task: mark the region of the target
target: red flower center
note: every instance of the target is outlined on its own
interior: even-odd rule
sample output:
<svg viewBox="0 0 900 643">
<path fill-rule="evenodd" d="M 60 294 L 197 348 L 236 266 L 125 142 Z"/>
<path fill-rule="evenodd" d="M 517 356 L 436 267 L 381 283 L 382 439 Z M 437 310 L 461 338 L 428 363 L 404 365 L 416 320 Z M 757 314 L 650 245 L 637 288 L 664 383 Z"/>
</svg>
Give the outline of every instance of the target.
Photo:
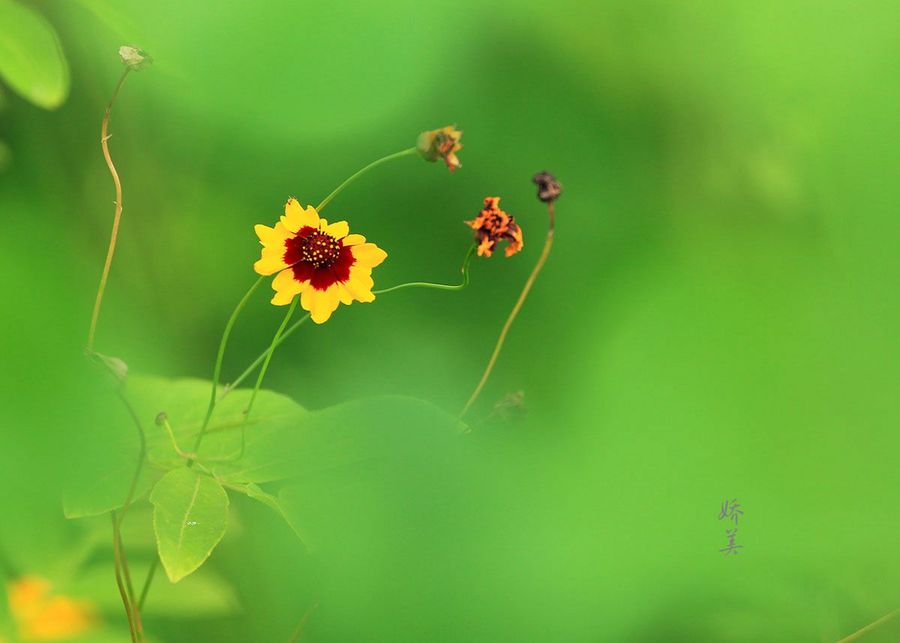
<svg viewBox="0 0 900 643">
<path fill-rule="evenodd" d="M 300 282 L 309 281 L 313 288 L 320 290 L 326 290 L 336 282 L 344 282 L 349 279 L 350 268 L 356 263 L 351 248 L 343 245 L 342 241 L 312 227 L 303 226 L 293 238 L 286 239 L 283 260 L 292 270 L 294 279 Z"/>
<path fill-rule="evenodd" d="M 320 231 L 313 231 L 306 234 L 303 229 L 292 239 L 287 239 L 286 244 L 285 262 L 291 265 L 301 262 L 306 262 L 317 268 L 327 268 L 333 265 L 340 257 L 342 244 L 332 236 Z"/>
</svg>

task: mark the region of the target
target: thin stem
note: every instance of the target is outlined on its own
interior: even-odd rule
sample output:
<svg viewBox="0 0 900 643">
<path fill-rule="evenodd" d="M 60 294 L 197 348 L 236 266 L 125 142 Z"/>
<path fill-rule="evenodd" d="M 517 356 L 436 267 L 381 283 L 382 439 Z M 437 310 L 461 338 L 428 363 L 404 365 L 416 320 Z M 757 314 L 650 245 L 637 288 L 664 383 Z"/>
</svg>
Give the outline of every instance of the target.
<svg viewBox="0 0 900 643">
<path fill-rule="evenodd" d="M 543 249 L 539 258 L 502 329 L 488 364 L 478 384 L 459 415 L 460 418 L 464 416 L 479 396 L 496 363 L 511 325 L 519 312 L 531 288 L 549 255 L 552 246 L 555 223 L 554 205 L 552 201 L 548 203 L 549 226 L 547 235 Z"/>
<path fill-rule="evenodd" d="M 86 349 L 88 353 L 93 352 L 94 337 L 107 281 L 115 250 L 123 206 L 122 201 L 122 186 L 116 169 L 111 157 L 108 145 L 108 127 L 112 107 L 131 68 L 126 66 L 115 87 L 106 109 L 101 128 L 101 145 L 103 154 L 115 186 L 115 212 L 110 240 L 102 273 L 95 300 L 88 336 Z"/>
<path fill-rule="evenodd" d="M 452 291 L 462 290 L 469 285 L 469 268 L 472 257 L 476 248 L 476 244 L 472 244 L 469 248 L 465 257 L 461 270 L 463 277 L 462 283 L 455 285 L 440 284 L 428 282 L 410 282 L 379 290 L 373 291 L 373 294 L 382 294 L 410 287 L 421 287 Z"/>
<path fill-rule="evenodd" d="M 388 155 L 370 163 L 349 177 L 327 196 L 315 209 L 320 212 L 328 205 L 328 203 L 349 185 L 358 178 L 370 170 L 378 166 L 394 159 L 399 158 L 417 153 L 417 149 L 413 147 L 408 149 Z"/>
<path fill-rule="evenodd" d="M 138 641 L 142 642 L 144 639 L 142 621 L 135 594 L 123 541 L 121 535 L 121 519 L 114 529 L 114 537 L 118 539 L 118 543 L 120 556 L 120 562 L 131 607 L 135 633 Z"/>
<path fill-rule="evenodd" d="M 294 631 L 288 643 L 295 643 L 300 640 L 306 625 L 313 613 L 318 607 L 319 604 L 317 600 L 307 609 Z"/>
<path fill-rule="evenodd" d="M 195 455 L 191 453 L 187 453 L 181 450 L 178 445 L 174 432 L 167 418 L 162 419 L 162 423 L 169 436 L 174 449 L 179 456 L 183 458 L 189 459 L 195 457 Z"/>
<path fill-rule="evenodd" d="M 128 510 L 133 501 L 142 471 L 147 449 L 146 436 L 139 417 L 135 409 L 123 392 L 121 376 L 107 359 L 95 353 L 89 353 L 89 357 L 94 357 L 96 362 L 102 365 L 117 383 L 116 392 L 132 419 L 138 433 L 140 446 L 137 464 L 120 512 L 111 512 L 113 524 L 113 543 L 116 580 L 122 596 L 133 641 L 139 643 L 143 640 L 143 631 L 139 608 L 134 598 L 134 591 L 126 555 L 121 538 L 121 525 Z"/>
<path fill-rule="evenodd" d="M 114 564 L 116 582 L 123 605 L 125 610 L 130 632 L 132 643 L 138 643 L 131 606 L 123 580 L 121 558 L 119 531 L 119 525 L 115 511 L 111 512 L 112 525 L 113 529 L 113 542 Z"/>
<path fill-rule="evenodd" d="M 132 611 L 132 617 L 136 636 L 138 641 L 143 641 L 143 631 L 139 605 L 135 603 L 134 592 L 124 546 L 121 540 L 121 525 L 128 510 L 133 501 L 137 486 L 141 475 L 146 454 L 146 437 L 137 413 L 120 388 L 118 392 L 119 396 L 132 418 L 138 431 L 140 442 L 140 449 L 138 461 L 126 498 L 121 510 L 114 519 L 114 538 L 118 539 L 116 550 L 120 558 L 121 567 L 124 574 Z"/>
<path fill-rule="evenodd" d="M 283 332 L 276 342 L 260 355 L 232 382 L 226 386 L 219 400 L 236 388 L 269 356 L 270 351 L 279 346 L 303 324 L 310 316 L 306 314 Z M 455 285 L 438 284 L 427 282 L 410 282 L 380 290 L 373 291 L 374 294 L 380 294 L 411 287 L 422 287 L 453 291 L 461 290 L 469 284 L 469 267 L 476 245 L 472 245 L 468 250 L 461 269 L 463 280 L 461 284 Z"/>
<path fill-rule="evenodd" d="M 864 627 L 850 635 L 837 642 L 840 643 L 850 643 L 859 639 L 866 634 L 896 617 L 900 615 L 900 609 L 896 609 L 870 624 Z"/>
<path fill-rule="evenodd" d="M 306 321 L 311 316 L 307 313 L 282 333 L 277 342 L 273 344 L 256 358 L 234 381 L 228 384 L 219 399 L 220 402 L 226 395 L 239 386 L 246 378 L 250 376 L 253 372 L 269 355 L 271 350 L 278 347 Z"/>
<path fill-rule="evenodd" d="M 248 290 L 242 298 L 232 313 L 227 323 L 219 345 L 214 371 L 210 398 L 206 414 L 200 431 L 195 442 L 192 452 L 196 454 L 206 433 L 217 402 L 217 392 L 225 351 L 230 334 L 237 319 L 252 295 L 262 282 L 265 277 L 261 275 Z"/>
<path fill-rule="evenodd" d="M 138 612 L 142 609 L 152 583 L 160 561 L 158 556 L 155 556 L 149 570 L 137 604 Z"/>
<path fill-rule="evenodd" d="M 299 298 L 295 296 L 269 347 L 265 353 L 264 361 L 247 406 L 244 411 L 244 415 L 241 425 L 241 445 L 239 451 L 235 456 L 226 458 L 219 461 L 232 461 L 241 459 L 246 449 L 246 430 L 250 413 L 267 371 L 270 362 L 275 349 L 279 343 L 286 327 L 296 309 Z"/>
<path fill-rule="evenodd" d="M 242 424 L 242 440 L 241 455 L 243 454 L 244 446 L 244 437 L 246 428 L 246 424 L 258 393 L 260 389 L 275 349 L 278 345 L 279 341 L 287 326 L 298 304 L 299 297 L 295 297 L 274 336 L 261 368 L 248 404 L 244 412 L 244 420 Z"/>
</svg>

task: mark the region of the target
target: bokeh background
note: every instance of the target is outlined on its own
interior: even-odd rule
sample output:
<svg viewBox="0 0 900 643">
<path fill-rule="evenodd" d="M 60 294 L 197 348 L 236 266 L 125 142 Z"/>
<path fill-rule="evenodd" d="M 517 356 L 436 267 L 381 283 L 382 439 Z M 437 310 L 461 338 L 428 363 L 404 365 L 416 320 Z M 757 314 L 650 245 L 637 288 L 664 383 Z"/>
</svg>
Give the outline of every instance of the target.
<svg viewBox="0 0 900 643">
<path fill-rule="evenodd" d="M 464 132 L 460 172 L 406 157 L 365 176 L 329 205 L 328 218 L 344 218 L 391 254 L 375 275 L 379 287 L 410 280 L 455 281 L 482 197 L 496 194 L 524 228 L 525 251 L 474 262 L 470 289 L 455 293 L 411 289 L 340 309 L 326 325 L 305 327 L 276 354 L 266 385 L 313 409 L 382 394 L 414 396 L 456 413 L 474 387 L 505 317 L 540 251 L 547 215 L 529 179 L 537 170 L 552 170 L 563 183 L 554 251 L 513 329 L 500 362 L 472 416 L 484 419 L 506 394 L 524 391 L 525 412 L 483 422 L 445 457 L 412 438 L 401 468 L 349 473 L 368 495 L 320 480 L 318 501 L 330 509 L 319 550 L 307 552 L 287 526 L 264 507 L 234 499 L 232 529 L 209 563 L 208 609 L 146 608 L 147 631 L 158 641 L 285 641 L 313 604 L 303 641 L 835 641 L 900 606 L 900 339 L 898 232 L 900 91 L 900 7 L 894 2 L 700 2 L 626 1 L 154 2 L 20 2 L 57 34 L 67 71 L 54 64 L 54 46 L 40 48 L 57 74 L 17 89 L 6 77 L 0 115 L 0 276 L 4 298 L 0 320 L 0 539 L 6 575 L 39 574 L 93 601 L 110 600 L 106 621 L 120 627 L 109 552 L 93 542 L 93 527 L 63 519 L 60 498 L 81 447 L 108 430 L 110 401 L 89 392 L 94 371 L 81 356 L 113 211 L 113 188 L 99 148 L 100 118 L 122 66 L 115 51 L 124 43 L 144 47 L 156 63 L 127 80 L 113 114 L 110 143 L 125 189 L 121 238 L 98 331 L 97 350 L 123 358 L 134 373 L 208 378 L 223 323 L 250 282 L 258 247 L 252 225 L 273 222 L 288 195 L 315 204 L 349 174 L 375 158 L 413 145 L 418 132 L 456 122 Z M 224 371 L 233 376 L 266 346 L 282 315 L 260 291 L 236 327 Z M 726 524 L 717 517 L 725 498 L 741 502 L 740 555 L 724 556 Z M 900 619 L 865 636 L 872 643 L 900 640 Z M 75 571 L 87 565 L 98 575 L 93 586 Z M 0 24 L 0 40 L 10 52 L 10 23 Z"/>
</svg>

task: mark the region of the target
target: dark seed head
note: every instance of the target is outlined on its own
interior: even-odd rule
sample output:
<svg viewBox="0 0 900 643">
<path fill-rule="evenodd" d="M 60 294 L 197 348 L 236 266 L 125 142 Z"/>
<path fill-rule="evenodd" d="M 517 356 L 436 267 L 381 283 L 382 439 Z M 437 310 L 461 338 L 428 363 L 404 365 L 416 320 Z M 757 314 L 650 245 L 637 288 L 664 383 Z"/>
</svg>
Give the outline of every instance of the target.
<svg viewBox="0 0 900 643">
<path fill-rule="evenodd" d="M 548 203 L 555 201 L 561 194 L 561 186 L 555 177 L 548 172 L 543 171 L 534 175 L 532 180 L 538 187 L 537 198 L 543 202 Z"/>
</svg>

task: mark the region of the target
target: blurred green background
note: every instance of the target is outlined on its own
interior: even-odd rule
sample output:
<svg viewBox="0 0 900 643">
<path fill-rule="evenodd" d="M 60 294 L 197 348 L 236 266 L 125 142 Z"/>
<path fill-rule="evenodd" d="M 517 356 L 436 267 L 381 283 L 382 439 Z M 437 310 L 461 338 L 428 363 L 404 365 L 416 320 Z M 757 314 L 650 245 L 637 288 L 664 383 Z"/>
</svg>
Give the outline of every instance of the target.
<svg viewBox="0 0 900 643">
<path fill-rule="evenodd" d="M 122 66 L 115 51 L 124 43 L 144 47 L 156 63 L 127 80 L 113 114 L 110 145 L 125 189 L 121 237 L 98 330 L 97 350 L 125 359 L 134 373 L 208 378 L 224 321 L 251 282 L 259 247 L 251 226 L 275 221 L 288 195 L 315 204 L 349 174 L 377 157 L 411 146 L 419 132 L 456 122 L 465 132 L 458 173 L 408 157 L 368 174 L 329 205 L 328 219 L 344 218 L 391 255 L 375 272 L 377 288 L 411 280 L 454 282 L 482 197 L 497 194 L 525 231 L 523 253 L 474 262 L 471 287 L 459 294 L 409 289 L 338 310 L 326 325 L 305 327 L 276 354 L 266 384 L 312 410 L 383 393 L 416 396 L 455 414 L 475 386 L 508 310 L 539 254 L 547 218 L 529 177 L 546 168 L 562 181 L 556 243 L 473 416 L 484 418 L 504 395 L 524 390 L 527 412 L 512 422 L 484 422 L 465 440 L 424 440 L 411 428 L 401 464 L 316 478 L 318 503 L 327 507 L 319 549 L 307 553 L 287 526 L 264 508 L 233 499 L 233 527 L 207 569 L 230 586 L 215 610 L 155 614 L 153 593 L 146 609 L 147 632 L 161 641 L 284 641 L 314 602 L 303 641 L 835 641 L 900 606 L 900 339 L 898 232 L 900 91 L 900 6 L 895 2 L 635 2 L 151 2 L 24 2 L 56 30 L 68 66 L 69 92 L 52 111 L 26 101 L 6 78 L 0 114 L 0 272 L 5 298 L 0 323 L 2 419 L 0 538 L 7 574 L 58 575 L 84 558 L 106 570 L 107 592 L 114 589 L 109 551 L 82 553 L 90 528 L 63 519 L 59 499 L 83 447 L 109 431 L 115 400 L 96 394 L 82 352 L 113 211 L 113 188 L 99 149 L 100 118 Z M 224 368 L 227 381 L 266 346 L 282 315 L 260 291 L 236 327 Z M 738 556 L 723 556 L 726 524 L 716 518 L 725 498 L 742 503 Z M 900 640 L 900 619 L 865 636 L 872 643 Z M 121 625 L 113 592 L 108 621 Z"/>
</svg>

